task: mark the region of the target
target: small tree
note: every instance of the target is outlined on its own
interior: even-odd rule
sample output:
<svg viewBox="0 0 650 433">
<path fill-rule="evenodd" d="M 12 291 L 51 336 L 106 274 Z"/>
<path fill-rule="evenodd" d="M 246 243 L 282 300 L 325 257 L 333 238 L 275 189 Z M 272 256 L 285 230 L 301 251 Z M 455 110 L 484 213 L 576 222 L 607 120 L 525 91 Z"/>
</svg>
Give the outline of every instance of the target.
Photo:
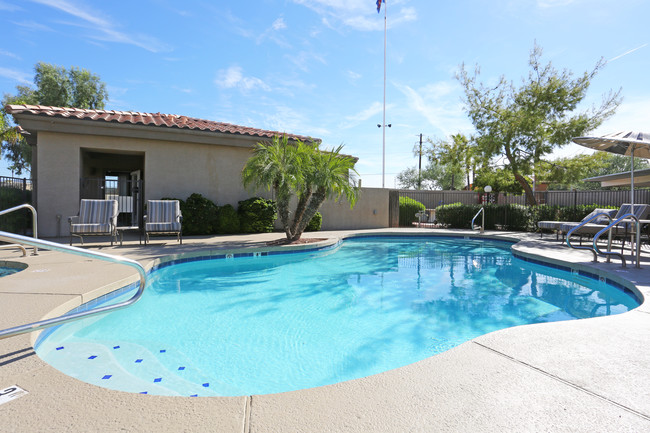
<svg viewBox="0 0 650 433">
<path fill-rule="evenodd" d="M 31 148 L 22 136 L 16 132 L 13 124 L 5 109 L 6 104 L 24 104 L 95 109 L 103 109 L 108 98 L 105 83 L 101 82 L 99 76 L 87 70 L 76 67 L 66 68 L 42 62 L 35 64 L 34 88 L 27 86 L 17 86 L 15 95 L 5 94 L 0 109 L 0 136 L 3 155 L 12 164 L 9 168 L 21 174 L 23 170 L 30 170 L 31 164 Z"/>
<path fill-rule="evenodd" d="M 588 111 L 575 113 L 578 105 L 585 97 L 591 81 L 604 65 L 603 61 L 598 62 L 592 71 L 575 78 L 572 73 L 566 70 L 559 72 L 551 64 L 543 65 L 539 62 L 543 51 L 536 44 L 531 53 L 529 63 L 531 69 L 528 77 L 519 88 L 502 77 L 496 86 L 478 83 L 478 67 L 473 76 L 467 73 L 463 65 L 457 77 L 464 89 L 467 112 L 478 134 L 476 138 L 478 150 L 487 158 L 505 156 L 508 168 L 527 194 L 529 204 L 536 205 L 530 184 L 525 176 L 531 174 L 538 163 L 555 148 L 567 144 L 573 137 L 580 136 L 600 125 L 604 120 L 612 115 L 620 102 L 620 92 L 611 92 L 604 97 L 601 105 Z"/>
<path fill-rule="evenodd" d="M 242 171 L 242 178 L 245 186 L 261 187 L 274 191 L 277 203 L 279 218 L 289 242 L 298 241 L 310 221 L 325 200 L 333 197 L 340 198 L 343 194 L 353 207 L 358 197 L 358 188 L 352 186 L 349 179 L 350 173 L 357 173 L 354 169 L 355 159 L 341 154 L 342 145 L 330 151 L 321 151 L 316 143 L 306 144 L 299 140 L 290 144 L 286 135 L 281 138 L 276 135 L 270 143 L 258 143 L 254 152 Z M 297 204 L 294 212 L 290 211 L 290 201 L 293 195 L 297 196 Z"/>
</svg>

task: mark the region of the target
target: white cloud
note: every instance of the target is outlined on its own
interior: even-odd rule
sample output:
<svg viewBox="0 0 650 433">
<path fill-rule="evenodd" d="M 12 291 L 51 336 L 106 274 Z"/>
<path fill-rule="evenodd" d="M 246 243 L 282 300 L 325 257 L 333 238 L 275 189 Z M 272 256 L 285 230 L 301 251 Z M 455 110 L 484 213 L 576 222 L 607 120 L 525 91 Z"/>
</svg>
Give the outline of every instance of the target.
<svg viewBox="0 0 650 433">
<path fill-rule="evenodd" d="M 356 81 L 363 77 L 362 76 L 362 75 L 356 72 L 348 70 L 347 73 L 348 77 L 353 81 Z"/>
<path fill-rule="evenodd" d="M 284 57 L 292 63 L 298 68 L 303 71 L 306 72 L 310 70 L 310 65 L 316 62 L 323 64 L 327 64 L 327 63 L 324 57 L 314 52 L 301 51 L 296 54 L 285 54 Z"/>
<path fill-rule="evenodd" d="M 368 0 L 292 0 L 296 3 L 302 5 L 311 9 L 321 16 L 321 22 L 326 26 L 332 28 L 340 26 L 346 27 L 362 31 L 375 31 L 383 29 L 384 24 L 383 16 L 379 17 L 376 10 L 376 3 Z M 415 8 L 399 6 L 399 1 L 389 8 L 387 23 L 389 27 L 416 20 L 417 16 Z"/>
<path fill-rule="evenodd" d="M 260 79 L 255 77 L 248 77 L 244 76 L 242 67 L 236 66 L 232 66 L 227 69 L 218 71 L 215 83 L 219 87 L 227 89 L 238 88 L 244 91 L 250 91 L 258 88 L 267 91 L 272 89 Z"/>
<path fill-rule="evenodd" d="M 383 111 L 383 103 L 376 101 L 366 108 L 361 111 L 350 116 L 345 116 L 345 122 L 341 126 L 342 129 L 347 129 L 352 128 L 362 123 L 367 121 L 372 118 L 376 118 L 381 119 L 380 115 Z M 387 106 L 388 109 L 392 106 Z"/>
<path fill-rule="evenodd" d="M 14 22 L 15 25 L 22 27 L 30 31 L 54 31 L 49 27 L 44 24 L 40 23 L 38 23 L 32 20 L 27 20 L 29 21 Z"/>
<path fill-rule="evenodd" d="M 2 77 L 17 81 L 22 84 L 31 84 L 31 79 L 33 75 L 12 69 L 0 67 L 0 77 Z"/>
<path fill-rule="evenodd" d="M 649 43 L 645 43 L 635 48 L 631 49 L 612 58 L 607 61 L 609 63 L 619 59 L 632 53 L 647 46 L 648 44 Z"/>
<path fill-rule="evenodd" d="M 273 30 L 277 31 L 280 30 L 288 28 L 282 17 L 280 17 L 273 22 L 272 26 L 271 26 Z"/>
<path fill-rule="evenodd" d="M 404 95 L 408 103 L 408 108 L 418 113 L 426 119 L 430 125 L 440 130 L 445 137 L 458 132 L 470 133 L 473 129 L 460 100 L 461 90 L 459 85 L 448 81 L 442 81 L 436 83 L 430 84 L 416 90 L 407 85 L 396 84 L 396 86 Z"/>
<path fill-rule="evenodd" d="M 546 8 L 561 7 L 566 6 L 575 2 L 577 1 L 575 0 L 538 0 L 537 2 L 537 6 L 541 8 Z"/>
<path fill-rule="evenodd" d="M 0 10 L 12 12 L 22 10 L 21 8 L 15 5 L 7 3 L 1 0 L 0 1 Z"/>
<path fill-rule="evenodd" d="M 20 60 L 20 57 L 17 55 L 11 52 L 4 50 L 0 49 L 0 55 L 13 58 L 19 60 Z"/>
<path fill-rule="evenodd" d="M 67 0 L 30 0 L 33 2 L 48 6 L 68 14 L 80 20 L 82 24 L 72 24 L 91 30 L 86 36 L 90 38 L 106 42 L 117 42 L 136 46 L 152 52 L 169 51 L 170 47 L 153 37 L 143 34 L 128 34 L 117 29 L 114 23 L 97 12 L 90 9 L 87 4 L 77 4 L 73 1 Z"/>
</svg>

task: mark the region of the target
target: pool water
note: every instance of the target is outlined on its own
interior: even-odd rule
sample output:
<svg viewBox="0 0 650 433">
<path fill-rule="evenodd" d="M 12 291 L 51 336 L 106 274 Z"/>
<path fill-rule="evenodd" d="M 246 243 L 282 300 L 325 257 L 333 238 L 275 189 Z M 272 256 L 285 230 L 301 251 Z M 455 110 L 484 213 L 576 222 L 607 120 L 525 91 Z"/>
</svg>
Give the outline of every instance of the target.
<svg viewBox="0 0 650 433">
<path fill-rule="evenodd" d="M 0 277 L 1 277 L 13 274 L 23 270 L 23 268 L 18 267 L 14 267 L 0 266 Z"/>
<path fill-rule="evenodd" d="M 152 394 L 195 396 L 267 394 L 320 386 L 371 375 L 409 364 L 440 353 L 483 334 L 518 325 L 585 318 L 622 313 L 639 305 L 636 298 L 622 290 L 595 279 L 513 258 L 508 242 L 427 237 L 346 239 L 338 248 L 325 251 L 228 259 L 196 261 L 165 267 L 152 273 L 150 283 L 141 300 L 127 309 L 63 325 L 37 344 L 37 354 L 54 367 L 81 380 L 111 389 Z"/>
</svg>

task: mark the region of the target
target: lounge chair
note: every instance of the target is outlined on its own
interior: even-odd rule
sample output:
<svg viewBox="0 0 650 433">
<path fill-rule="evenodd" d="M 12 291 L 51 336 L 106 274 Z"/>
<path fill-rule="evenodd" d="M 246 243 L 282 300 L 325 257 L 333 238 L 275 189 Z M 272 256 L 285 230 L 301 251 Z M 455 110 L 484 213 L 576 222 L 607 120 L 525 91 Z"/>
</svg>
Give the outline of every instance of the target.
<svg viewBox="0 0 650 433">
<path fill-rule="evenodd" d="M 166 235 L 175 234 L 180 244 L 182 244 L 182 214 L 180 210 L 180 204 L 178 200 L 149 200 L 147 203 L 147 214 L 144 218 L 145 236 L 145 245 L 149 242 L 149 235 Z"/>
<path fill-rule="evenodd" d="M 583 218 L 580 222 L 554 221 L 538 221 L 537 225 L 540 229 L 540 236 L 541 238 L 544 230 L 556 231 L 556 239 L 559 239 L 559 235 L 562 234 L 563 239 L 568 230 L 563 232 L 562 226 L 568 224 L 574 224 L 576 225 L 589 219 L 593 216 L 602 213 L 606 214 L 613 218 L 617 211 L 616 209 L 596 209 Z M 606 224 L 611 220 L 604 215 L 594 220 L 594 224 Z M 629 210 L 629 205 L 627 205 L 627 209 Z"/>
<path fill-rule="evenodd" d="M 611 221 L 615 220 L 627 214 L 633 213 L 639 219 L 646 219 L 650 211 L 650 206 L 646 204 L 635 204 L 633 212 L 630 204 L 623 204 Z M 580 243 L 582 240 L 582 236 L 587 236 L 592 237 L 608 225 L 611 222 L 608 220 L 597 223 L 588 223 L 584 225 L 572 233 L 580 236 Z M 627 221 L 623 221 L 611 228 L 613 237 L 622 238 L 622 250 L 624 249 L 625 243 L 625 239 L 631 234 L 632 228 L 631 222 Z M 565 223 L 560 226 L 560 231 L 567 233 L 581 223 Z"/>
<path fill-rule="evenodd" d="M 83 246 L 83 236 L 111 236 L 111 246 L 116 239 L 116 230 L 118 211 L 118 204 L 116 200 L 104 200 L 82 199 L 80 203 L 79 215 L 68 217 L 70 236 L 70 245 L 72 245 L 72 237 L 76 236 L 80 237 Z"/>
</svg>

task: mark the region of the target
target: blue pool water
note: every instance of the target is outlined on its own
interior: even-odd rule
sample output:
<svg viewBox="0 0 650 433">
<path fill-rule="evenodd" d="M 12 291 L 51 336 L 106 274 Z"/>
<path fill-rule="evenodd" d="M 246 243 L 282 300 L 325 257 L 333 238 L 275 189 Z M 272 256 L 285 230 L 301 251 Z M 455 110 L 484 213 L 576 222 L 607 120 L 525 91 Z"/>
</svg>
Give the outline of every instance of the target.
<svg viewBox="0 0 650 433">
<path fill-rule="evenodd" d="M 0 266 L 0 277 L 1 277 L 13 274 L 18 272 L 22 270 L 22 268 L 12 267 Z"/>
<path fill-rule="evenodd" d="M 316 252 L 188 262 L 162 268 L 152 273 L 151 283 L 140 301 L 127 309 L 61 326 L 37 344 L 37 353 L 54 367 L 81 380 L 108 388 L 151 394 L 193 396 L 266 394 L 313 387 L 366 376 L 409 364 L 440 353 L 476 337 L 500 329 L 525 324 L 585 318 L 624 312 L 639 305 L 633 295 L 599 280 L 519 259 L 511 255 L 509 242 L 452 238 L 376 238 L 346 239 L 339 248 Z"/>
</svg>

